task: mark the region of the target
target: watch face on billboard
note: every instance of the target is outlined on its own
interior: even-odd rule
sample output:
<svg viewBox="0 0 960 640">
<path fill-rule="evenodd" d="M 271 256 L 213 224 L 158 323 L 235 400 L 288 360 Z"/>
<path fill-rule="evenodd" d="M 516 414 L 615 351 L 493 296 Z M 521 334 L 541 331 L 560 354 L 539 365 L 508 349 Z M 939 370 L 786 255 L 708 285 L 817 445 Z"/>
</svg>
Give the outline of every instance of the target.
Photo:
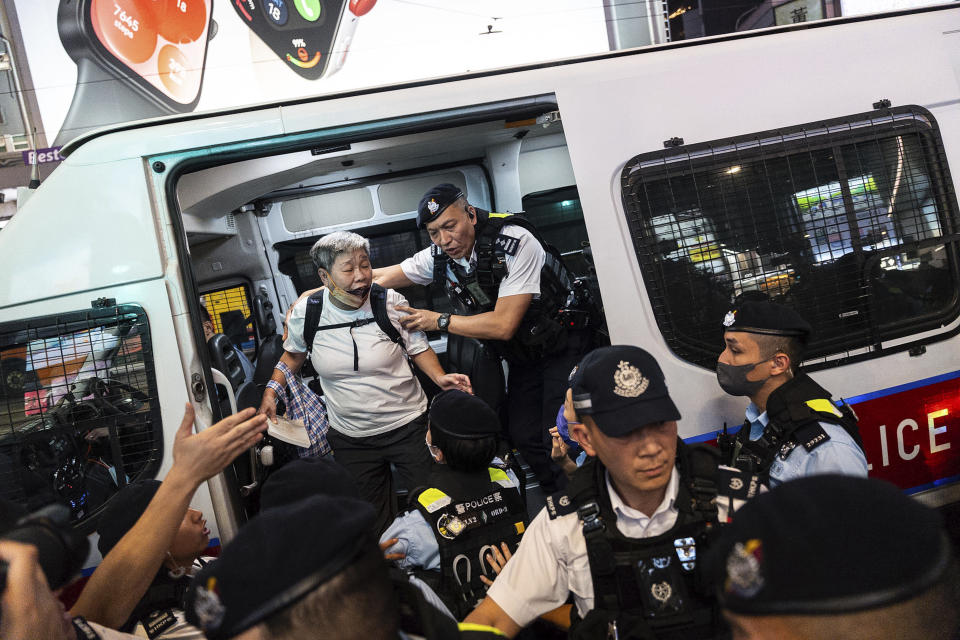
<svg viewBox="0 0 960 640">
<path fill-rule="evenodd" d="M 290 68 L 303 77 L 309 79 L 319 79 L 331 64 L 332 53 L 340 35 L 338 47 L 345 49 L 349 46 L 349 37 L 345 40 L 339 32 L 345 11 L 346 0 L 230 0 L 236 13 Z"/>
<path fill-rule="evenodd" d="M 89 0 L 89 12 L 83 15 L 96 41 L 115 63 L 122 65 L 125 74 L 140 79 L 174 105 L 193 105 L 199 97 L 210 21 L 212 0 Z"/>
</svg>

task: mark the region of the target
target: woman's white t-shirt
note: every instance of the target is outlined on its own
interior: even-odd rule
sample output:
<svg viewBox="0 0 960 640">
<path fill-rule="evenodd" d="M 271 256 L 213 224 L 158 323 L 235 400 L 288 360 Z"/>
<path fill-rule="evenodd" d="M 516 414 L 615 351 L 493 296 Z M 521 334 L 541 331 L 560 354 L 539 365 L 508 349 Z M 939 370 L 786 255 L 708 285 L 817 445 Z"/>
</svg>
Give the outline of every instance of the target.
<svg viewBox="0 0 960 640">
<path fill-rule="evenodd" d="M 324 394 L 330 427 L 342 434 L 353 437 L 365 437 L 385 433 L 408 423 L 427 410 L 427 398 L 404 355 L 404 348 L 393 342 L 374 322 L 351 329 L 347 327 L 316 331 L 310 362 L 318 375 Z M 395 306 L 408 304 L 404 296 L 388 288 L 386 302 L 388 317 L 401 334 L 408 354 L 416 355 L 428 349 L 429 343 L 423 331 L 408 332 L 398 323 L 402 314 Z M 350 322 L 373 317 L 370 296 L 358 310 L 342 310 L 332 302 L 328 291 L 323 289 L 324 301 L 319 327 Z M 303 297 L 294 307 L 287 321 L 288 337 L 284 344 L 286 352 L 306 353 L 303 331 L 308 297 Z M 354 339 L 358 350 L 358 370 L 354 371 Z"/>
</svg>

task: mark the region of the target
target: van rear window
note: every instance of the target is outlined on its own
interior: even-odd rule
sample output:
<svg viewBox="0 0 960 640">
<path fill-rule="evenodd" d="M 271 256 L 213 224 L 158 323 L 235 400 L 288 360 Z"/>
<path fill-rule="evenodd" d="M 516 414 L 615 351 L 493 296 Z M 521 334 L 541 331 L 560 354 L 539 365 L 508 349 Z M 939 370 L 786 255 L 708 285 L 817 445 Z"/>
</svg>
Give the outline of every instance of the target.
<svg viewBox="0 0 960 640">
<path fill-rule="evenodd" d="M 635 248 L 659 328 L 674 352 L 689 361 L 712 369 L 721 350 L 722 318 L 733 303 L 746 299 L 768 299 L 794 306 L 816 329 L 807 353 L 808 365 L 827 366 L 882 353 L 884 342 L 944 326 L 958 315 L 957 207 L 937 126 L 931 115 L 920 107 L 904 107 L 643 154 L 628 161 L 622 173 L 622 195 Z"/>
<path fill-rule="evenodd" d="M 93 531 L 95 515 L 112 495 L 128 482 L 154 476 L 162 457 L 162 430 L 149 325 L 145 312 L 137 305 L 121 304 L 0 324 L 0 496 L 33 510 L 55 501 L 70 507 L 73 521 L 85 532 Z"/>
</svg>

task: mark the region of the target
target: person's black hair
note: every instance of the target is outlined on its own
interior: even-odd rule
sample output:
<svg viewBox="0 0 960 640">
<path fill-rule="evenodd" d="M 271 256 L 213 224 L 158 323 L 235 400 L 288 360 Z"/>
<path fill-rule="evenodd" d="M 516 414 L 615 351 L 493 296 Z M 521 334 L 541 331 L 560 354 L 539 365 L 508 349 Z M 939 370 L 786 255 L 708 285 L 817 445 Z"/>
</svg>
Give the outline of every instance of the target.
<svg viewBox="0 0 960 640">
<path fill-rule="evenodd" d="M 443 452 L 444 461 L 452 471 L 474 472 L 483 470 L 487 468 L 496 454 L 499 442 L 497 436 L 491 436 L 475 439 L 456 438 L 438 429 L 431 429 L 431 443 Z"/>
</svg>

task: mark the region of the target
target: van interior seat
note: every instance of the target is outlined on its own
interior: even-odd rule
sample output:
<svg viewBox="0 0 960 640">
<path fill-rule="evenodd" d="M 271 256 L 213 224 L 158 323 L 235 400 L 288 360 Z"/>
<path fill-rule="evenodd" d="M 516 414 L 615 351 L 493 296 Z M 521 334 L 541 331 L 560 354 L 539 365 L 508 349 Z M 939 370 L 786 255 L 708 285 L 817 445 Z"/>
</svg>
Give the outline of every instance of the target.
<svg viewBox="0 0 960 640">
<path fill-rule="evenodd" d="M 258 293 L 253 298 L 252 305 L 252 309 L 255 322 L 260 332 L 260 342 L 257 349 L 259 358 L 259 351 L 263 344 L 277 333 L 277 326 L 273 311 L 274 305 L 264 293 Z"/>
<path fill-rule="evenodd" d="M 241 410 L 248 407 L 259 407 L 263 392 L 272 375 L 275 366 L 280 359 L 284 352 L 282 336 L 275 333 L 263 340 L 258 351 L 252 383 L 243 386 L 237 397 L 237 409 Z"/>
</svg>

